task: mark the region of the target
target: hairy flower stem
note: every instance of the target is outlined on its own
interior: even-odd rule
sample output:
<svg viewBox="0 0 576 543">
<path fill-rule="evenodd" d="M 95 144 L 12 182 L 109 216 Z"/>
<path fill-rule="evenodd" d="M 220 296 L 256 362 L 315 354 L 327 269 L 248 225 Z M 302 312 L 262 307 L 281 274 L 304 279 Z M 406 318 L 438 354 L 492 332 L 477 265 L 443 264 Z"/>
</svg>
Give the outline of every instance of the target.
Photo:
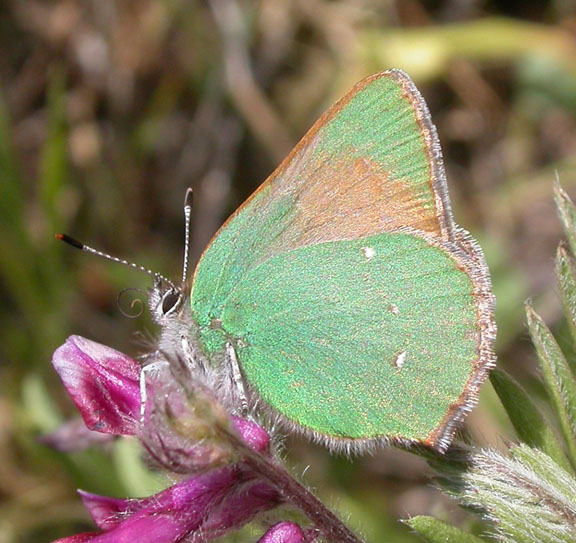
<svg viewBox="0 0 576 543">
<path fill-rule="evenodd" d="M 332 543 L 364 543 L 361 539 L 356 535 L 310 491 L 301 484 L 281 465 L 271 456 L 267 456 L 254 451 L 236 436 L 231 435 L 230 438 L 242 455 L 242 461 L 253 470 L 267 480 L 283 495 L 287 502 L 299 508 L 313 522 L 314 526 L 326 540 Z"/>
</svg>

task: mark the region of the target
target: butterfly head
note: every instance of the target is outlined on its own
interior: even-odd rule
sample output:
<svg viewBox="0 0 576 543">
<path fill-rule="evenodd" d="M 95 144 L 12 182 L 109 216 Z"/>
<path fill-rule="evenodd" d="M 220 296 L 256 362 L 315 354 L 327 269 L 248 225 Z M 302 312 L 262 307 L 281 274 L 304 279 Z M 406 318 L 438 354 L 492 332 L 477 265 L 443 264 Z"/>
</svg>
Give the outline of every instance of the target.
<svg viewBox="0 0 576 543">
<path fill-rule="evenodd" d="M 186 193 L 184 204 L 185 222 L 185 243 L 181 287 L 177 287 L 169 280 L 158 274 L 154 274 L 154 284 L 149 295 L 149 305 L 153 318 L 157 324 L 164 325 L 174 316 L 179 314 L 184 305 L 183 303 L 184 299 L 188 298 L 188 292 L 185 287 L 187 281 L 190 247 L 190 233 L 192 202 L 192 190 L 188 189 Z"/>
<path fill-rule="evenodd" d="M 171 282 L 159 275 L 155 275 L 153 287 L 149 291 L 149 298 L 148 302 L 152 317 L 156 323 L 162 326 L 166 324 L 172 318 L 180 313 L 184 305 L 184 301 L 187 296 L 187 291 L 182 287 L 177 287 Z"/>
</svg>

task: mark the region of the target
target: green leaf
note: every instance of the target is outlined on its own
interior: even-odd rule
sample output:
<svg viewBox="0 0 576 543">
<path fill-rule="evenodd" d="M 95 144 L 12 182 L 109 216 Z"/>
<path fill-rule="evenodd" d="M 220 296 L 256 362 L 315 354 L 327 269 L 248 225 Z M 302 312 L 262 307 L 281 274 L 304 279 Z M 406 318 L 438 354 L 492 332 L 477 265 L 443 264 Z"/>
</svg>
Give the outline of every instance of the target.
<svg viewBox="0 0 576 543">
<path fill-rule="evenodd" d="M 129 437 L 125 437 L 116 441 L 113 448 L 113 459 L 118 480 L 121 481 L 127 492 L 132 497 L 138 497 L 144 495 L 153 494 L 166 488 L 169 484 L 168 480 L 160 474 L 152 472 L 146 466 L 142 456 L 142 447 L 139 442 Z"/>
<path fill-rule="evenodd" d="M 477 510 L 484 511 L 486 518 L 492 521 L 498 533 L 507 541 L 518 543 L 573 543 L 576 539 L 576 508 L 575 495 L 576 479 L 560 467 L 547 455 L 526 445 L 521 445 L 512 449 L 509 458 L 492 449 L 484 450 L 474 455 L 471 468 L 464 476 L 463 492 L 460 497 L 463 504 Z"/>
<path fill-rule="evenodd" d="M 569 509 L 576 507 L 576 482 L 573 476 L 563 469 L 548 456 L 523 444 L 511 449 L 510 454 L 511 458 L 522 463 L 533 470 L 536 475 L 546 482 L 551 494 L 558 493 L 562 498 L 556 498 L 556 502 L 567 502 Z"/>
<path fill-rule="evenodd" d="M 556 181 L 554 189 L 555 195 L 555 199 L 564 228 L 566 236 L 573 254 L 576 255 L 576 207 L 566 192 L 563 190 L 558 181 Z"/>
<path fill-rule="evenodd" d="M 39 430 L 43 433 L 48 433 L 56 430 L 62 422 L 62 420 L 50 395 L 48 387 L 42 377 L 36 373 L 29 373 L 24 379 L 22 385 L 22 404 L 24 411 L 31 420 L 37 430 Z"/>
<path fill-rule="evenodd" d="M 541 364 L 543 378 L 553 406 L 559 421 L 563 436 L 567 446 L 569 456 L 572 466 L 576 468 L 576 383 L 565 358 L 557 342 L 544 322 L 534 311 L 530 304 L 526 304 L 526 308 L 529 330 Z"/>
<path fill-rule="evenodd" d="M 559 281 L 560 293 L 565 315 L 569 323 L 572 336 L 576 342 L 576 270 L 570 256 L 564 247 L 560 245 L 557 252 L 556 263 L 556 273 Z"/>
<path fill-rule="evenodd" d="M 40 171 L 40 197 L 48 222 L 48 227 L 53 231 L 61 230 L 61 221 L 57 207 L 58 200 L 68 177 L 67 144 L 66 111 L 65 107 L 66 83 L 64 72 L 57 67 L 50 75 L 50 83 L 47 100 L 48 118 L 48 133 L 42 152 Z"/>
<path fill-rule="evenodd" d="M 549 424 L 523 388 L 509 375 L 499 370 L 492 370 L 490 377 L 491 382 L 510 419 L 519 438 L 527 444 L 543 451 L 565 469 L 571 469 L 563 450 Z"/>
<path fill-rule="evenodd" d="M 405 521 L 405 522 L 422 537 L 423 540 L 429 543 L 483 543 L 483 540 L 475 536 L 429 516 L 417 516 Z"/>
<path fill-rule="evenodd" d="M 7 225 L 22 237 L 25 230 L 23 218 L 24 186 L 13 140 L 13 132 L 6 103 L 3 95 L 0 94 L 0 212 L 0 219 L 2 223 Z"/>
</svg>

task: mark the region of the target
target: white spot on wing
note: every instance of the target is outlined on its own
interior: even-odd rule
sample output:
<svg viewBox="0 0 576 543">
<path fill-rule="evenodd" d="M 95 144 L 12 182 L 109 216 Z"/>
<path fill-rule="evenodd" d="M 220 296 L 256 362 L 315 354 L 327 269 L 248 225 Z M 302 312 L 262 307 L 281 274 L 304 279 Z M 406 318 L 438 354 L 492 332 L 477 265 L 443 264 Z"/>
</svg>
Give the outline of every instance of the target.
<svg viewBox="0 0 576 543">
<path fill-rule="evenodd" d="M 362 250 L 364 255 L 366 259 L 370 260 L 371 259 L 375 256 L 375 250 L 371 247 L 363 247 Z"/>
<path fill-rule="evenodd" d="M 401 370 L 404 364 L 406 359 L 407 353 L 406 351 L 402 351 L 396 358 L 393 363 L 393 365 L 397 370 Z"/>
</svg>

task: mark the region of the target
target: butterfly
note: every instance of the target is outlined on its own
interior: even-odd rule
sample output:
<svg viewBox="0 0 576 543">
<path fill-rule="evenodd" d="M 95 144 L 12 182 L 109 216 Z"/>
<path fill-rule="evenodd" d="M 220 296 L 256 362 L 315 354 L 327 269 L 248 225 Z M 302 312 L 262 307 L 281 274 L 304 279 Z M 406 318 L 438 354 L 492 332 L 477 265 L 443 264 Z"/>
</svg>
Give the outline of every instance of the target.
<svg viewBox="0 0 576 543">
<path fill-rule="evenodd" d="M 157 279 L 149 300 L 154 316 L 163 329 L 157 353 L 166 358 L 179 357 L 203 374 L 213 367 L 223 368 L 242 410 L 256 405 L 278 418 L 288 429 L 302 433 L 337 451 L 361 453 L 381 443 L 409 447 L 422 444 L 443 452 L 449 446 L 456 428 L 477 401 L 478 390 L 496 361 L 493 348 L 496 333 L 490 277 L 483 253 L 472 237 L 454 222 L 437 133 L 424 100 L 409 77 L 400 70 L 390 70 L 365 78 L 323 114 L 289 155 L 251 197 L 220 228 L 200 258 L 191 281 L 181 288 Z"/>
</svg>

